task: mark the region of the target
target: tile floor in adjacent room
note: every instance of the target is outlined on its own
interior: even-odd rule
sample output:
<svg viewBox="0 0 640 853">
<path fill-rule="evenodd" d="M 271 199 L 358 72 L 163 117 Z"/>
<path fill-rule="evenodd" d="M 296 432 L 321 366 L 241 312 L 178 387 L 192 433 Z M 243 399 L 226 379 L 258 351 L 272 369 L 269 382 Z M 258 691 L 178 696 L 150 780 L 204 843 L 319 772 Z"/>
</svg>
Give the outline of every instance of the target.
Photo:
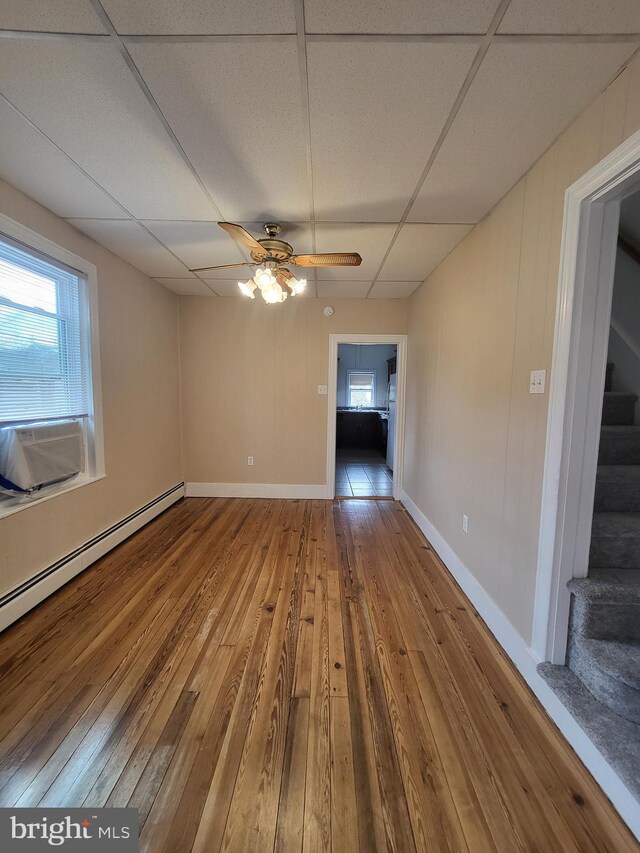
<svg viewBox="0 0 640 853">
<path fill-rule="evenodd" d="M 339 449 L 336 454 L 336 480 L 335 493 L 337 497 L 384 497 L 393 498 L 393 475 L 381 453 L 371 450 L 350 449 Z"/>
</svg>

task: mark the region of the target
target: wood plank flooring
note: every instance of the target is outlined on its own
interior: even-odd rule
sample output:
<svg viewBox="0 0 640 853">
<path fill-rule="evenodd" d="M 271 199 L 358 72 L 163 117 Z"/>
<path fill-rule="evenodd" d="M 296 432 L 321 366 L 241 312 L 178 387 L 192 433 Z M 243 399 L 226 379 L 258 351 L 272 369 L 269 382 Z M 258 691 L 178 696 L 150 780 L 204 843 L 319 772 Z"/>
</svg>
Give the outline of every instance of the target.
<svg viewBox="0 0 640 853">
<path fill-rule="evenodd" d="M 520 679 L 400 504 L 392 502 L 187 499 L 175 505 L 0 636 L 0 806 L 136 806 L 140 812 L 142 851 L 375 851 L 559 851 L 573 853 L 640 850 L 620 819 Z"/>
</svg>

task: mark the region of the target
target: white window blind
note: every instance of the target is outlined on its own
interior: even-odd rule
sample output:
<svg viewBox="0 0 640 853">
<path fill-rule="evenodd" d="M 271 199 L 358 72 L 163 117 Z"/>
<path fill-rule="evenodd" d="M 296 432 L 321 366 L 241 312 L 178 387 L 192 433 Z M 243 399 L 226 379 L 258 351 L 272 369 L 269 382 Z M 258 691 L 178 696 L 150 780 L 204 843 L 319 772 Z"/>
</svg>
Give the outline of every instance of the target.
<svg viewBox="0 0 640 853">
<path fill-rule="evenodd" d="M 80 417 L 89 414 L 90 388 L 90 362 L 85 281 L 80 274 L 0 236 L 0 424 L 68 417 Z"/>
<path fill-rule="evenodd" d="M 348 377 L 349 406 L 371 406 L 375 405 L 375 374 L 372 372 L 349 372 Z"/>
</svg>

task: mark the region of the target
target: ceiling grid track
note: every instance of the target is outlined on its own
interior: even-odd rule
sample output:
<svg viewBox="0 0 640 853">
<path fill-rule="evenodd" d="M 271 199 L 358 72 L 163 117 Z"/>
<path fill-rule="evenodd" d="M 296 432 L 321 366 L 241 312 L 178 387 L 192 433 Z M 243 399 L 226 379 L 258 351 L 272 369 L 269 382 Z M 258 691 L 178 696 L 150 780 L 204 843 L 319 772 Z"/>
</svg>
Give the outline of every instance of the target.
<svg viewBox="0 0 640 853">
<path fill-rule="evenodd" d="M 310 105 L 306 43 L 305 21 L 304 0 L 294 0 L 296 27 L 296 37 L 301 93 L 301 101 L 304 113 L 305 137 L 308 180 L 310 226 L 312 243 L 311 252 L 316 254 L 315 208 L 311 130 Z M 313 274 L 315 297 L 318 298 L 318 283 L 317 270 L 311 269 Z"/>
<path fill-rule="evenodd" d="M 426 165 L 420 177 L 412 195 L 407 204 L 388 247 L 374 276 L 365 298 L 369 297 L 393 248 L 402 228 L 425 181 L 445 140 L 468 91 L 492 42 L 494 36 L 512 0 L 501 0 L 476 55 L 447 119 L 432 150 Z"/>
<path fill-rule="evenodd" d="M 89 0 L 106 29 L 112 42 L 116 47 L 162 125 L 178 153 L 194 178 L 212 205 L 213 211 L 220 221 L 225 219 L 220 209 L 173 130 L 150 90 L 138 68 L 106 12 L 100 0 Z M 154 239 L 175 257 L 189 271 L 188 266 L 167 246 L 158 238 L 139 220 L 133 217 Z M 217 296 L 219 295 L 211 285 L 196 274 L 197 278 Z M 249 258 L 241 251 L 240 247 L 236 246 L 238 253 L 244 262 Z"/>
<path fill-rule="evenodd" d="M 120 219 L 101 217 L 104 221 L 134 221 L 158 244 L 162 247 L 189 272 L 187 264 L 158 238 L 119 201 L 54 141 L 9 100 L 6 96 L 0 93 L 0 99 L 52 146 L 85 177 L 97 188 L 102 192 L 118 207 L 123 211 L 125 217 Z"/>
</svg>

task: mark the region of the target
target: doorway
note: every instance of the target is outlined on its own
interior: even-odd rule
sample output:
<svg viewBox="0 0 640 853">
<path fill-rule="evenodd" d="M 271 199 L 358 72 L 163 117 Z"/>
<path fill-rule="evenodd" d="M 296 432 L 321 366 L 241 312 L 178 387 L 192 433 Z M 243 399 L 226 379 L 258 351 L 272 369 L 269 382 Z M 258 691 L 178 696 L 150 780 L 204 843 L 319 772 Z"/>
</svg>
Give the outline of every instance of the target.
<svg viewBox="0 0 640 853">
<path fill-rule="evenodd" d="M 538 660 L 564 665 L 567 654 L 571 595 L 569 581 L 588 578 L 604 392 L 606 379 L 621 205 L 640 189 L 640 135 L 639 131 L 568 189 L 566 195 L 546 444 L 532 648 Z"/>
<path fill-rule="evenodd" d="M 327 477 L 328 496 L 338 498 L 393 499 L 399 497 L 401 487 L 404 431 L 404 392 L 406 348 L 406 336 L 378 335 L 330 335 L 328 406 Z"/>
</svg>

